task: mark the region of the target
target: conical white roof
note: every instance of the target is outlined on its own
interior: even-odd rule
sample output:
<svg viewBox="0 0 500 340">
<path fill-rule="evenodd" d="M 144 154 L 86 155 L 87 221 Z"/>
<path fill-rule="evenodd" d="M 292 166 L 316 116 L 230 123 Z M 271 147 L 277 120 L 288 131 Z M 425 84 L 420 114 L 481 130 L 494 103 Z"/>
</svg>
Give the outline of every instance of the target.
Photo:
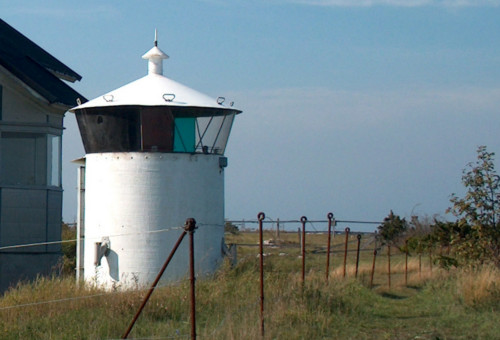
<svg viewBox="0 0 500 340">
<path fill-rule="evenodd" d="M 166 106 L 189 107 L 229 110 L 239 114 L 241 111 L 231 107 L 224 106 L 222 103 L 224 99 L 220 97 L 215 99 L 168 78 L 162 75 L 162 60 L 169 57 L 156 46 L 155 46 L 142 57 L 149 60 L 149 74 L 144 77 L 130 83 L 71 109 L 71 113 L 80 109 L 100 107 L 123 106 Z"/>
</svg>

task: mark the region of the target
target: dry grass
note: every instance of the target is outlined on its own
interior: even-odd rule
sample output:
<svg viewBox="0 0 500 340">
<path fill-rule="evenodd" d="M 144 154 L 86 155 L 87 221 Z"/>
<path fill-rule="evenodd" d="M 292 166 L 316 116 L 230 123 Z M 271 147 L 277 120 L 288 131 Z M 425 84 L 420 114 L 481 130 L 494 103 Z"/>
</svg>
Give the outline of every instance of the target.
<svg viewBox="0 0 500 340">
<path fill-rule="evenodd" d="M 500 270 L 493 266 L 485 266 L 478 269 L 466 269 L 458 272 L 456 281 L 457 283 L 456 292 L 458 297 L 461 298 L 464 304 L 470 307 L 481 307 L 488 306 L 495 307 L 500 310 L 500 305 L 493 305 L 500 299 Z"/>
<path fill-rule="evenodd" d="M 308 239 L 306 259 L 306 281 L 302 284 L 300 250 L 292 237 L 284 242 L 285 248 L 266 248 L 265 267 L 265 339 L 438 339 L 475 338 L 492 339 L 500 333 L 499 312 L 500 298 L 498 269 L 487 267 L 475 272 L 460 270 L 447 272 L 434 267 L 431 273 L 429 261 L 422 261 L 422 271 L 417 256 L 408 258 L 408 285 L 405 285 L 405 255 L 396 253 L 391 258 L 391 289 L 387 284 L 388 278 L 387 258 L 382 251 L 377 259 L 373 290 L 369 288 L 373 256 L 373 251 L 362 251 L 356 280 L 355 275 L 355 252 L 350 252 L 346 266 L 346 277 L 343 276 L 343 237 L 335 238 L 328 285 L 325 278 L 325 235 L 314 235 Z M 130 322 L 142 299 L 144 291 L 107 293 L 94 288 L 76 285 L 72 279 L 39 279 L 35 283 L 19 285 L 0 298 L 0 339 L 112 339 L 120 337 Z M 238 248 L 239 257 L 238 264 L 231 269 L 228 261 L 213 277 L 197 281 L 197 332 L 201 339 L 260 339 L 258 247 L 250 246 Z M 185 338 L 189 333 L 189 311 L 188 282 L 184 281 L 174 286 L 157 289 L 133 330 L 131 337 L 140 338 L 160 337 Z M 240 236 L 244 243 L 255 243 L 257 235 L 253 233 L 232 236 L 236 242 Z M 373 249 L 366 238 L 368 248 Z"/>
</svg>

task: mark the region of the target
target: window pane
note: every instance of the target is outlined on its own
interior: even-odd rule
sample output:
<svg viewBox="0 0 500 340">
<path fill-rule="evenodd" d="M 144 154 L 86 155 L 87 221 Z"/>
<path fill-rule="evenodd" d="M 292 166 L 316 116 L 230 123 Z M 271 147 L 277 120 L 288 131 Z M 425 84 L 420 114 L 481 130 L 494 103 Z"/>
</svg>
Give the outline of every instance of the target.
<svg viewBox="0 0 500 340">
<path fill-rule="evenodd" d="M 109 152 L 118 152 L 139 151 L 141 146 L 139 109 L 136 107 L 109 107 L 107 108 L 93 108 L 76 111 L 76 116 L 86 153 Z"/>
<path fill-rule="evenodd" d="M 141 122 L 142 144 L 142 151 L 149 151 L 172 152 L 173 146 L 173 123 L 174 119 L 173 116 L 168 108 L 154 107 L 143 107 L 141 110 Z"/>
<path fill-rule="evenodd" d="M 45 135 L 41 134 L 19 133 L 7 133 L 2 133 L 1 148 L 1 180 L 3 184 L 14 185 L 46 185 L 47 173 L 47 168 L 46 164 L 47 154 L 46 140 Z"/>
<path fill-rule="evenodd" d="M 209 153 L 224 154 L 225 148 L 227 143 L 234 118 L 234 114 L 230 114 L 222 116 L 205 117 L 197 118 L 197 122 L 196 151 L 200 152 Z"/>
<path fill-rule="evenodd" d="M 195 151 L 195 118 L 176 118 L 175 121 L 174 147 L 174 152 L 190 152 L 190 153 Z"/>
<path fill-rule="evenodd" d="M 52 186 L 60 186 L 61 184 L 61 137 L 53 135 L 48 135 L 47 142 L 47 162 L 48 168 L 47 172 L 48 176 L 47 183 Z"/>
</svg>

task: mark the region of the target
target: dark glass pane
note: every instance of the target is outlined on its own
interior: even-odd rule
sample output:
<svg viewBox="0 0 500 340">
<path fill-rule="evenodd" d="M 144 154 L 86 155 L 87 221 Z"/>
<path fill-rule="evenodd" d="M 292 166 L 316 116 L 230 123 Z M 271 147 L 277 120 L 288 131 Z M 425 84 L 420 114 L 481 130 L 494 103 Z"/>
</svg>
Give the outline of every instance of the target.
<svg viewBox="0 0 500 340">
<path fill-rule="evenodd" d="M 141 107 L 141 124 L 142 146 L 142 151 L 149 151 L 172 152 L 173 148 L 173 124 L 174 120 L 170 109 L 166 107 Z"/>
<path fill-rule="evenodd" d="M 17 133 L 3 132 L 1 137 L 0 150 L 1 157 L 0 164 L 1 183 L 7 185 L 46 185 L 47 175 L 47 141 L 46 136 L 42 134 L 26 133 Z"/>
<path fill-rule="evenodd" d="M 107 107 L 105 108 L 93 108 L 76 111 L 76 116 L 83 142 L 86 153 L 140 151 L 141 147 L 140 135 L 139 112 L 138 107 Z"/>
</svg>

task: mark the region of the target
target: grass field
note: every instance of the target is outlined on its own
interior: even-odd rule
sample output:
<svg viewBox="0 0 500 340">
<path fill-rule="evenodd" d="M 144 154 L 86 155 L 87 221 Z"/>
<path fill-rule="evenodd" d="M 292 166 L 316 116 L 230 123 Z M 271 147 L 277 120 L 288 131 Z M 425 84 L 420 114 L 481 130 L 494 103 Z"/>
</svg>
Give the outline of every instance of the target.
<svg viewBox="0 0 500 340">
<path fill-rule="evenodd" d="M 355 278 L 356 234 L 350 237 L 345 278 L 343 274 L 344 246 L 344 235 L 337 235 L 333 240 L 328 284 L 325 278 L 326 248 L 326 234 L 307 234 L 306 239 L 306 277 L 302 285 L 300 247 L 297 233 L 282 233 L 279 240 L 273 240 L 265 249 L 265 339 L 500 339 L 500 271 L 490 266 L 475 270 L 456 269 L 445 271 L 430 263 L 428 255 L 424 255 L 420 264 L 417 255 L 409 257 L 407 284 L 405 284 L 405 255 L 393 252 L 391 259 L 391 288 L 388 287 L 388 262 L 386 248 L 382 249 L 376 261 L 376 269 L 372 289 L 370 285 L 374 244 L 370 236 L 364 235 L 361 241 L 361 254 L 357 278 Z M 144 295 L 144 291 L 106 293 L 98 289 L 76 284 L 72 278 L 39 279 L 35 283 L 16 286 L 0 298 L 0 339 L 119 339 L 130 322 Z M 237 263 L 233 268 L 227 260 L 218 272 L 212 276 L 196 281 L 197 333 L 199 339 L 260 339 L 260 314 L 258 239 L 257 232 L 226 235 L 227 243 L 237 244 Z M 189 284 L 187 280 L 176 285 L 157 289 L 129 337 L 163 339 L 189 338 Z M 263 238 L 271 241 L 274 235 L 269 232 Z"/>
</svg>

